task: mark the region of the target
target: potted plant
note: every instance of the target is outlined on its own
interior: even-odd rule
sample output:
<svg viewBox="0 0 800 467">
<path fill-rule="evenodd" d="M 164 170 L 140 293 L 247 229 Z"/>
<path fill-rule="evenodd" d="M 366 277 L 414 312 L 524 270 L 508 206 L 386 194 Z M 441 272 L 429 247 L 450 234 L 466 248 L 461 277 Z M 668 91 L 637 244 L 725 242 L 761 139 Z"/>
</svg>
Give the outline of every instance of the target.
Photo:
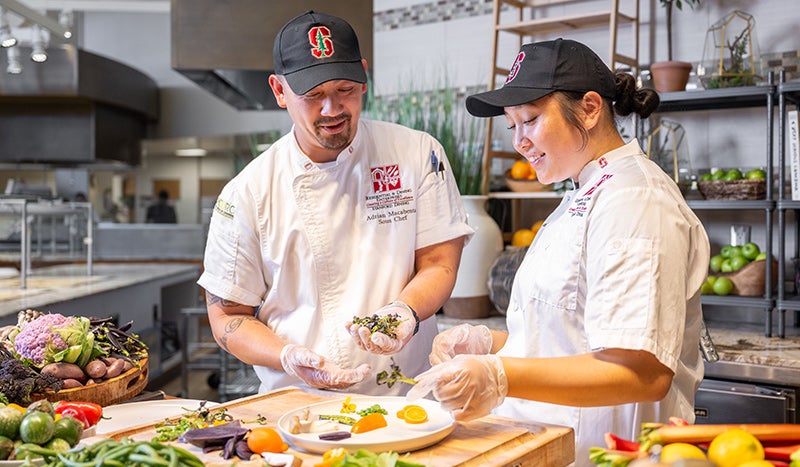
<svg viewBox="0 0 800 467">
<path fill-rule="evenodd" d="M 667 62 L 656 62 L 652 63 L 650 69 L 655 89 L 660 92 L 667 92 L 682 91 L 685 89 L 692 66 L 691 63 L 673 60 L 672 45 L 672 20 L 673 6 L 681 11 L 685 3 L 692 8 L 700 3 L 700 0 L 659 0 L 666 11 L 667 41 Z"/>
<path fill-rule="evenodd" d="M 710 27 L 707 31 L 702 62 L 698 68 L 698 75 L 704 87 L 710 89 L 740 86 L 753 86 L 763 79 L 761 72 L 760 57 L 754 17 L 746 12 L 735 10 Z"/>
<path fill-rule="evenodd" d="M 375 97 L 370 90 L 365 113 L 370 118 L 393 122 L 429 133 L 441 143 L 446 153 L 464 205 L 469 224 L 477 231 L 463 251 L 456 283 L 450 298 L 444 307 L 444 312 L 450 316 L 460 318 L 486 318 L 494 308 L 489 297 L 488 280 L 489 272 L 493 263 L 504 247 L 502 233 L 494 220 L 486 211 L 487 197 L 481 191 L 486 120 L 469 115 L 465 107 L 465 94 L 450 86 L 445 80 L 443 88 L 430 90 L 421 90 L 411 84 L 409 89 L 396 95 Z"/>
</svg>

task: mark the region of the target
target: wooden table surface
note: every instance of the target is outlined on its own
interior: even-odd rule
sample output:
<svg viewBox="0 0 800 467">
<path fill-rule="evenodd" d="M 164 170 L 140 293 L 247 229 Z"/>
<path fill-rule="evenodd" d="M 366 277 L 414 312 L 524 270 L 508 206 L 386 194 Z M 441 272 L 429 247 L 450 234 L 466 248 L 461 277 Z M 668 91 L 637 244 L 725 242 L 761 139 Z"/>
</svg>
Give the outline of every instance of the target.
<svg viewBox="0 0 800 467">
<path fill-rule="evenodd" d="M 574 461 L 574 437 L 572 428 L 540 425 L 530 422 L 491 415 L 468 423 L 458 422 L 451 434 L 435 445 L 410 453 L 406 459 L 422 464 L 434 466 L 537 466 L 557 467 L 566 466 Z M 253 420 L 259 415 L 266 418 L 268 426 L 276 427 L 278 419 L 286 412 L 311 404 L 328 400 L 343 399 L 347 395 L 326 396 L 308 393 L 294 387 L 290 387 L 275 391 L 234 400 L 221 404 L 234 419 Z M 148 440 L 156 435 L 155 424 L 143 424 L 101 436 L 119 439 L 127 437 L 137 440 Z M 294 465 L 311 466 L 321 461 L 322 456 L 290 448 L 287 452 L 297 457 Z M 221 465 L 220 451 L 204 454 L 197 448 L 189 446 L 190 450 L 208 464 Z M 83 441 L 90 443 L 94 442 L 93 437 Z"/>
</svg>

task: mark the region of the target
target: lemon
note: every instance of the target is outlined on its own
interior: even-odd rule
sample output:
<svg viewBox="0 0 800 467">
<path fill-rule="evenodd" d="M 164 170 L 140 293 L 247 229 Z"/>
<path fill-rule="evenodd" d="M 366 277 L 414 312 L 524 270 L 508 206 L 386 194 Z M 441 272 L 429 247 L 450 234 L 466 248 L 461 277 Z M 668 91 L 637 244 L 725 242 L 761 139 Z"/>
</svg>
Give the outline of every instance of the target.
<svg viewBox="0 0 800 467">
<path fill-rule="evenodd" d="M 660 459 L 662 463 L 670 463 L 684 459 L 706 459 L 706 455 L 700 448 L 692 444 L 686 443 L 671 443 L 666 445 L 662 449 Z"/>
<path fill-rule="evenodd" d="M 532 225 L 531 230 L 533 232 L 534 236 L 538 233 L 539 230 L 542 226 L 544 222 L 544 220 L 538 220 Z"/>
<path fill-rule="evenodd" d="M 713 439 L 708 448 L 708 459 L 715 463 L 719 467 L 738 467 L 743 463 L 753 460 L 763 460 L 765 456 L 763 448 L 757 438 L 750 433 L 741 429 L 735 428 L 720 434 Z"/>
<path fill-rule="evenodd" d="M 511 241 L 511 245 L 515 247 L 524 247 L 529 246 L 532 242 L 535 234 L 532 230 L 523 228 L 518 230 L 513 233 Z"/>
<path fill-rule="evenodd" d="M 737 467 L 774 467 L 773 463 L 766 460 L 751 460 L 738 465 Z"/>
</svg>

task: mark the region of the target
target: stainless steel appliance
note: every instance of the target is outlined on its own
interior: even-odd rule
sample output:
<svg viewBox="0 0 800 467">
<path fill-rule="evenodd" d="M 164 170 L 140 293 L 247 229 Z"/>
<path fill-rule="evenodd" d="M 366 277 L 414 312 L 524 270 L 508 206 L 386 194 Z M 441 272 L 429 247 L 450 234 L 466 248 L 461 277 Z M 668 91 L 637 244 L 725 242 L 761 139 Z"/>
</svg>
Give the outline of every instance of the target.
<svg viewBox="0 0 800 467">
<path fill-rule="evenodd" d="M 701 384 L 695 398 L 696 424 L 742 423 L 796 423 L 796 388 L 740 382 L 710 379 L 704 379 Z"/>
</svg>

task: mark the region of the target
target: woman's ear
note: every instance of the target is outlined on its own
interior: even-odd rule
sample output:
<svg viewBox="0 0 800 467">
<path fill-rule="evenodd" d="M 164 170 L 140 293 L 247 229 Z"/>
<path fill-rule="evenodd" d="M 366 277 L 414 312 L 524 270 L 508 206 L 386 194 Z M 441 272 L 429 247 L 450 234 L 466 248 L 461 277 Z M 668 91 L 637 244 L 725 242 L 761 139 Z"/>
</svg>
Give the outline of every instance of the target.
<svg viewBox="0 0 800 467">
<path fill-rule="evenodd" d="M 596 91 L 590 91 L 585 93 L 582 100 L 582 106 L 584 113 L 584 127 L 587 131 L 593 128 L 598 124 L 602 115 L 603 99 Z"/>
</svg>

